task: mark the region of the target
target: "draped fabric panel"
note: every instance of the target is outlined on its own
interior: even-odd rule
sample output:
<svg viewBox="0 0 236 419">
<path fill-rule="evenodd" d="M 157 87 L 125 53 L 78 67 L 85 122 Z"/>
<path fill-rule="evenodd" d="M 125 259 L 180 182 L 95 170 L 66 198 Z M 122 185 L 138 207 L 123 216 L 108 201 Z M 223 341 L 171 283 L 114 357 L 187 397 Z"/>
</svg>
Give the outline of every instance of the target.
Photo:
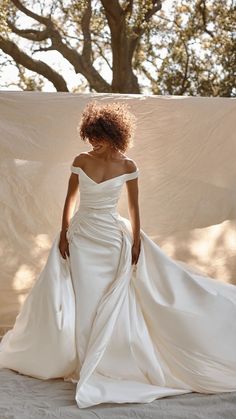
<svg viewBox="0 0 236 419">
<path fill-rule="evenodd" d="M 236 100 L 225 98 L 208 98 L 107 94 L 83 94 L 28 92 L 2 92 L 0 94 L 0 173 L 1 177 L 0 190 L 1 228 L 0 244 L 1 275 L 0 280 L 0 332 L 12 326 L 21 306 L 46 262 L 51 244 L 61 227 L 62 212 L 70 173 L 71 162 L 80 152 L 89 150 L 90 146 L 81 141 L 77 129 L 82 110 L 93 99 L 101 102 L 120 101 L 127 102 L 137 118 L 137 128 L 133 147 L 125 153 L 135 160 L 140 170 L 139 181 L 139 193 L 141 224 L 144 231 L 173 258 L 194 267 L 217 280 L 236 284 L 236 167 L 235 163 L 236 147 L 234 123 L 236 111 Z M 120 195 L 119 212 L 128 217 L 125 187 Z"/>
</svg>

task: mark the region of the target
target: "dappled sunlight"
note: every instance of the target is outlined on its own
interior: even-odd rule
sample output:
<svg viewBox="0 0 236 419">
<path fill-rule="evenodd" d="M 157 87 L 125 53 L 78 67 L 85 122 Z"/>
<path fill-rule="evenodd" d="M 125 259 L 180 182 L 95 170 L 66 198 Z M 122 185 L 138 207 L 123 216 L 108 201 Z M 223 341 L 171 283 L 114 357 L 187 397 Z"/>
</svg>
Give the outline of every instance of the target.
<svg viewBox="0 0 236 419">
<path fill-rule="evenodd" d="M 27 297 L 28 293 L 24 294 L 20 294 L 18 297 L 19 304 L 22 306 L 24 302 Z"/>
<path fill-rule="evenodd" d="M 195 229 L 191 231 L 178 233 L 162 240 L 159 239 L 161 238 L 153 237 L 154 241 L 159 244 L 166 253 L 174 259 L 181 261 L 201 271 L 203 274 L 224 282 L 236 284 L 236 278 L 232 277 L 233 272 L 235 272 L 236 264 L 236 260 L 235 256 L 236 250 L 236 235 L 235 226 L 233 221 L 226 220 L 226 222 L 201 229 Z"/>
<path fill-rule="evenodd" d="M 32 248 L 31 254 L 33 258 L 34 257 L 41 256 L 42 250 L 45 252 L 50 250 L 51 244 L 51 242 L 50 237 L 46 234 L 39 234 L 35 236 L 34 241 L 34 245 Z"/>
<path fill-rule="evenodd" d="M 18 291 L 17 299 L 20 305 L 23 303 L 29 291 L 37 280 L 39 275 L 45 264 L 51 247 L 51 242 L 49 236 L 46 234 L 37 234 L 33 239 L 30 255 L 32 262 L 36 259 L 39 263 L 38 266 L 37 271 L 31 266 L 23 263 L 17 270 L 12 282 L 12 289 Z"/>
<path fill-rule="evenodd" d="M 22 291 L 28 289 L 32 286 L 32 278 L 34 274 L 34 271 L 28 266 L 24 264 L 22 264 L 17 271 L 14 277 L 12 282 L 12 286 L 13 290 L 20 291 Z M 22 296 L 20 295 L 19 295 L 18 298 Z"/>
<path fill-rule="evenodd" d="M 55 234 L 49 234 L 41 233 L 33 235 L 34 234 L 25 234 L 24 239 L 21 231 L 19 234 L 19 241 L 13 240 L 9 241 L 7 237 L 1 241 L 0 248 L 0 253 L 7 267 L 6 276 L 4 283 L 4 293 L 0 294 L 1 320 L 1 326 L 8 329 L 14 321 L 16 315 L 20 310 L 26 298 L 34 284 L 37 280 L 46 263 Z"/>
</svg>

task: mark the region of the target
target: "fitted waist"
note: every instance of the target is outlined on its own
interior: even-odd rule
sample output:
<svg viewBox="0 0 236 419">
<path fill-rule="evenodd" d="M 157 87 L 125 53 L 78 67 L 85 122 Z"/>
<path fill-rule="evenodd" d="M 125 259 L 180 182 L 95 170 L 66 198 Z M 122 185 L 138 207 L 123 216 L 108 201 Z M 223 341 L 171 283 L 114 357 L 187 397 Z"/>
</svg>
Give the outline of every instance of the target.
<svg viewBox="0 0 236 419">
<path fill-rule="evenodd" d="M 82 214 L 87 213 L 96 214 L 96 213 L 100 214 L 105 213 L 118 214 L 118 211 L 116 207 L 112 207 L 108 208 L 104 207 L 98 208 L 100 207 L 92 207 L 85 205 L 80 205 L 77 210 L 76 213 L 77 214 L 84 213 Z"/>
<path fill-rule="evenodd" d="M 80 205 L 76 211 L 70 221 L 67 233 L 68 240 L 71 240 L 72 236 L 76 231 L 81 232 L 84 227 L 93 231 L 97 228 L 100 233 L 103 232 L 110 231 L 110 234 L 116 234 L 116 231 L 122 231 L 129 239 L 132 243 L 132 234 L 131 225 L 129 221 L 120 215 L 116 207 L 109 207 L 111 208 L 103 207 L 99 208 L 91 207 L 84 205 Z"/>
</svg>

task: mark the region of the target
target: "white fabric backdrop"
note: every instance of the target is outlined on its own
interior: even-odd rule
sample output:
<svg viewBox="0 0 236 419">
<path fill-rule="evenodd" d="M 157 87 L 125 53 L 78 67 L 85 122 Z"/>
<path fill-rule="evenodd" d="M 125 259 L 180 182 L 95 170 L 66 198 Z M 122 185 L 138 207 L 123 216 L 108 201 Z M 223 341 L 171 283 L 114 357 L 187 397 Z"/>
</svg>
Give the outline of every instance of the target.
<svg viewBox="0 0 236 419">
<path fill-rule="evenodd" d="M 76 129 L 84 106 L 93 99 L 104 102 L 117 100 L 127 101 L 138 119 L 134 147 L 126 153 L 135 160 L 140 170 L 139 180 L 141 225 L 147 234 L 172 257 L 196 267 L 209 276 L 236 284 L 236 166 L 235 162 L 236 150 L 235 128 L 236 100 L 225 98 L 206 98 L 145 96 L 141 95 L 48 93 L 34 92 L 0 92 L 0 127 L 1 131 L 0 148 L 1 157 L 0 172 L 1 176 L 0 193 L 1 216 L 0 255 L 1 266 L 0 289 L 0 328 L 11 327 L 22 303 L 44 265 L 54 236 L 61 226 L 62 213 L 72 161 L 76 155 L 91 148 L 80 140 Z M 119 206 L 120 214 L 128 217 L 125 186 Z"/>
</svg>

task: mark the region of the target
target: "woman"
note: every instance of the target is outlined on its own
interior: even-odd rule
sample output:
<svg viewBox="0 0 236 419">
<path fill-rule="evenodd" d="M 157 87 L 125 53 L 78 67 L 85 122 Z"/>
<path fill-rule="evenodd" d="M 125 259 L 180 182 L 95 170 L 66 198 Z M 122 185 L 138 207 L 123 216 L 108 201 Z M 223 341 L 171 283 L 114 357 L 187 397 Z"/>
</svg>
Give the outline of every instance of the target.
<svg viewBox="0 0 236 419">
<path fill-rule="evenodd" d="M 131 137 L 134 125 L 134 116 L 126 112 L 124 106 L 113 104 L 102 108 L 98 117 L 98 107 L 94 104 L 90 104 L 83 113 L 80 129 L 81 138 L 92 145 L 93 151 L 82 153 L 74 159 L 73 166 L 77 167 L 84 168 L 84 173 L 90 173 L 92 179 L 96 178 L 97 173 L 103 180 L 96 182 L 101 183 L 105 181 L 116 177 L 123 174 L 135 172 L 136 174 L 137 168 L 135 162 L 124 154 L 131 142 Z M 69 182 L 68 191 L 64 208 L 60 242 L 59 247 L 63 258 L 69 257 L 69 243 L 66 235 L 71 217 L 71 215 L 74 211 L 77 194 L 79 186 L 79 180 L 77 174 L 77 170 L 73 168 Z M 132 263 L 136 264 L 140 250 L 140 226 L 138 200 L 138 187 L 137 178 L 132 176 L 134 178 L 132 182 L 127 181 L 127 186 L 129 209 L 133 231 Z"/>
<path fill-rule="evenodd" d="M 124 154 L 131 143 L 135 119 L 126 106 L 117 103 L 102 105 L 91 103 L 83 112 L 80 128 L 81 137 L 92 145 L 93 151 L 82 153 L 73 160 L 67 195 L 62 218 L 62 227 L 53 244 L 45 267 L 26 300 L 12 330 L 5 335 L 0 346 L 0 365 L 42 379 L 59 377 L 77 383 L 75 397 L 78 407 L 82 408 L 105 402 L 148 402 L 161 397 L 192 392 L 209 393 L 236 391 L 236 287 L 202 275 L 167 256 L 156 243 L 151 240 L 140 227 L 138 203 L 138 180 L 139 170 L 135 162 Z M 123 217 L 117 212 L 117 205 L 124 182 L 127 188 L 130 220 Z M 74 212 L 78 188 L 81 194 L 78 210 Z"/>
</svg>

